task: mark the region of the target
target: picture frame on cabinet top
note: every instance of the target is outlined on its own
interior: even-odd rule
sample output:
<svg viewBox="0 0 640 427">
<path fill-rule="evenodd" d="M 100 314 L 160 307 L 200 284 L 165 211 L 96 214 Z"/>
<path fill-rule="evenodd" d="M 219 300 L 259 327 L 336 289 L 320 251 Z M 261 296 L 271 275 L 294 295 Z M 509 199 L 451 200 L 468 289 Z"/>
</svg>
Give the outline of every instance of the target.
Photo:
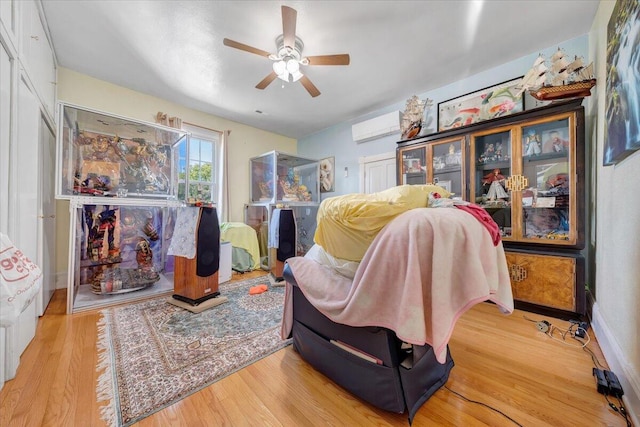
<svg viewBox="0 0 640 427">
<path fill-rule="evenodd" d="M 522 93 L 518 94 L 517 86 L 521 83 L 523 76 L 516 78 L 438 103 L 438 132 L 466 126 L 491 119 L 524 111 L 524 97 Z"/>
</svg>

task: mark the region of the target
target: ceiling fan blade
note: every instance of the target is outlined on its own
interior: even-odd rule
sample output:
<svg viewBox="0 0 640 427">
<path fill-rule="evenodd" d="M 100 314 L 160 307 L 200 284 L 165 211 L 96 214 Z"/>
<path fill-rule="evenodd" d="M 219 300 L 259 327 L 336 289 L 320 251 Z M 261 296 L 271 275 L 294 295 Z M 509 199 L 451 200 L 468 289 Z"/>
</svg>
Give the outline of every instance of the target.
<svg viewBox="0 0 640 427">
<path fill-rule="evenodd" d="M 350 61 L 350 57 L 349 54 L 337 54 L 335 55 L 330 55 L 312 56 L 306 57 L 310 65 L 349 65 Z"/>
<path fill-rule="evenodd" d="M 276 73 L 272 71 L 269 75 L 268 75 L 261 81 L 255 86 L 257 89 L 264 89 L 277 77 Z"/>
<path fill-rule="evenodd" d="M 286 6 L 282 6 L 283 34 L 283 41 L 284 45 L 292 48 L 295 47 L 296 19 L 297 15 L 296 10 Z"/>
<path fill-rule="evenodd" d="M 317 97 L 319 94 L 320 96 L 320 92 L 317 88 L 310 80 L 306 75 L 303 75 L 299 80 L 312 97 Z"/>
<path fill-rule="evenodd" d="M 225 38 L 223 40 L 223 44 L 229 47 L 235 48 L 241 50 L 252 53 L 269 58 L 270 53 L 260 49 L 238 42 Z"/>
</svg>

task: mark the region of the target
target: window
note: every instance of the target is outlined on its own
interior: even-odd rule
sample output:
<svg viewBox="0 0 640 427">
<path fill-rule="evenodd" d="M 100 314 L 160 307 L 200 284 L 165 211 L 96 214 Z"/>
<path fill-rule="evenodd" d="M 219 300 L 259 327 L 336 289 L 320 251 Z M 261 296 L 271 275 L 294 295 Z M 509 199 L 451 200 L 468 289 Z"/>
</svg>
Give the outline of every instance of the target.
<svg viewBox="0 0 640 427">
<path fill-rule="evenodd" d="M 183 128 L 191 133 L 188 144 L 182 144 L 178 149 L 179 163 L 178 188 L 178 198 L 182 200 L 194 200 L 217 203 L 218 187 L 218 157 L 221 133 L 195 126 L 184 125 Z"/>
</svg>

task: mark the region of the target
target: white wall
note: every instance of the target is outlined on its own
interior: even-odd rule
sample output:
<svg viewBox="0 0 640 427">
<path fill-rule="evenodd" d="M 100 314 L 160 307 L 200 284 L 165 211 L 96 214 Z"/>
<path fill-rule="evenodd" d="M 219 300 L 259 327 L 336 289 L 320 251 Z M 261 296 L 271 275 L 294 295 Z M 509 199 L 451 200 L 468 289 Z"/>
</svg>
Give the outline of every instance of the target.
<svg viewBox="0 0 640 427">
<path fill-rule="evenodd" d="M 635 425 L 640 422 L 640 241 L 640 197 L 637 192 L 640 182 L 640 150 L 615 166 L 602 166 L 606 127 L 605 110 L 607 98 L 606 87 L 606 68 L 607 26 L 616 2 L 602 0 L 590 33 L 590 55 L 596 64 L 598 84 L 588 106 L 587 115 L 594 117 L 593 126 L 586 131 L 593 136 L 597 148 L 595 164 L 597 202 L 595 206 L 596 216 L 595 240 L 596 244 L 596 303 L 594 307 L 594 328 L 599 342 L 612 369 L 621 379 L 627 406 L 635 416 Z"/>
<path fill-rule="evenodd" d="M 171 116 L 176 116 L 187 122 L 220 131 L 231 130 L 228 147 L 229 179 L 229 221 L 242 223 L 244 214 L 244 204 L 249 202 L 249 158 L 274 150 L 296 154 L 296 140 L 201 112 L 158 98 L 117 86 L 65 68 L 58 68 L 58 100 L 148 122 L 153 123 L 157 112 L 161 111 Z M 58 200 L 56 218 L 57 231 L 56 253 L 59 255 L 56 260 L 56 272 L 62 272 L 67 270 L 68 239 L 64 238 L 69 235 L 69 202 Z"/>
</svg>

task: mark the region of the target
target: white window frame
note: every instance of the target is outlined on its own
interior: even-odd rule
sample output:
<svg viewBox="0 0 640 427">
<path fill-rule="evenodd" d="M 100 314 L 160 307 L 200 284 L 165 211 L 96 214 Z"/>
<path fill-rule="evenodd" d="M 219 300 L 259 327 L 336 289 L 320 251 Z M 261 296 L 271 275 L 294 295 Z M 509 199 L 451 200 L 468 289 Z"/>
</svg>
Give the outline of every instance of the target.
<svg viewBox="0 0 640 427">
<path fill-rule="evenodd" d="M 188 144 L 186 151 L 185 179 L 178 177 L 178 185 L 184 185 L 185 191 L 185 196 L 189 202 L 189 187 L 196 184 L 210 185 L 210 191 L 208 194 L 212 203 L 218 206 L 221 201 L 218 200 L 219 190 L 219 184 L 218 179 L 220 170 L 223 166 L 220 160 L 220 152 L 222 136 L 222 132 L 216 131 L 198 126 L 183 123 L 182 129 L 189 132 Z M 200 181 L 193 182 L 189 177 L 191 164 L 194 161 L 201 165 L 207 163 L 211 163 L 212 170 L 210 182 Z M 191 152 L 191 148 L 192 140 L 198 140 L 212 143 L 212 159 L 204 159 L 201 152 L 197 155 Z"/>
</svg>

